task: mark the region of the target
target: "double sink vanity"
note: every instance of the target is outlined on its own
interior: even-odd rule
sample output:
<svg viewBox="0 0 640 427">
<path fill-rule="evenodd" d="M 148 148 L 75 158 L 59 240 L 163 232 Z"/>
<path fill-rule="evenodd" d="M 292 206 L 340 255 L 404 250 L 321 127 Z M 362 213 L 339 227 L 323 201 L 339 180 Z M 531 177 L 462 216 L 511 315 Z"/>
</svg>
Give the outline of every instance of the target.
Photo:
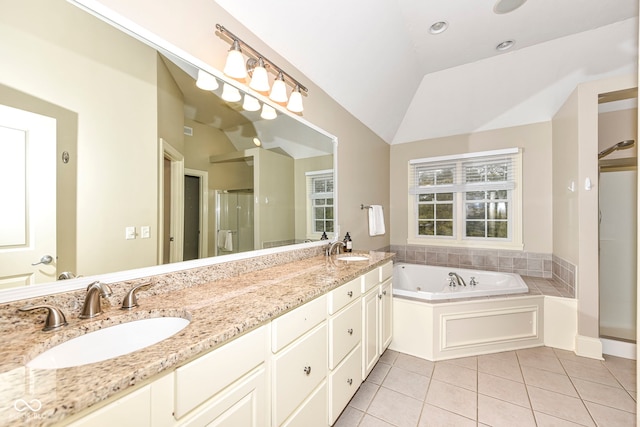
<svg viewBox="0 0 640 427">
<path fill-rule="evenodd" d="M 273 265 L 259 257 L 206 267 L 212 274 L 194 269 L 144 279 L 152 283 L 138 292 L 139 306 L 131 310 L 121 310 L 122 295 L 139 283 L 112 283 L 113 295 L 102 300 L 103 313 L 91 319 L 77 318 L 85 293 L 79 291 L 0 305 L 0 323 L 4 344 L 0 352 L 0 425 L 68 425 L 81 426 L 146 425 L 150 426 L 207 425 L 215 421 L 217 425 L 296 426 L 331 426 L 391 341 L 392 254 L 379 252 L 353 253 L 350 260 L 316 253 L 289 261 L 284 254 Z M 69 325 L 47 332 L 42 331 L 46 310 L 22 312 L 18 309 L 29 304 L 51 304 L 65 313 Z M 38 356 L 61 349 L 57 357 L 35 364 Z M 146 347 L 132 350 L 142 336 L 149 340 Z M 168 337 L 151 335 L 167 328 Z M 62 358 L 68 367 L 55 368 Z M 115 356 L 105 353 L 112 350 L 123 355 Z M 77 341 L 79 346 L 63 349 Z"/>
</svg>

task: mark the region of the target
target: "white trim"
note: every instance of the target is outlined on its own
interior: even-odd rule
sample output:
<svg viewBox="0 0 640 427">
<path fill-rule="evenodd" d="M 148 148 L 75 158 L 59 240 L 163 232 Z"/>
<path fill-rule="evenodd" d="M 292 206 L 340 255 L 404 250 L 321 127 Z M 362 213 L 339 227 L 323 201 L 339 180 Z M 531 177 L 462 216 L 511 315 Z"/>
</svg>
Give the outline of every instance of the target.
<svg viewBox="0 0 640 427">
<path fill-rule="evenodd" d="M 576 355 L 590 358 L 594 359 L 603 360 L 602 356 L 603 352 L 602 342 L 599 338 L 587 337 L 589 336 L 576 335 L 575 340 L 575 353 Z"/>
<path fill-rule="evenodd" d="M 473 158 L 494 156 L 503 155 L 509 155 L 516 154 L 521 150 L 517 148 L 512 148 L 496 150 L 485 151 L 483 152 L 465 153 L 454 155 L 450 155 L 426 158 L 417 159 L 413 159 L 409 160 L 409 164 L 429 163 L 445 161 L 456 160 L 463 160 Z"/>
<path fill-rule="evenodd" d="M 615 340 L 602 338 L 601 340 L 602 342 L 603 354 L 608 355 L 625 358 L 628 359 L 637 360 L 637 347 L 635 343 L 633 343 Z"/>
<path fill-rule="evenodd" d="M 305 176 L 311 176 L 320 175 L 333 174 L 335 170 L 331 169 L 324 169 L 326 170 L 309 171 L 305 172 Z"/>
<path fill-rule="evenodd" d="M 184 156 L 165 140 L 160 137 L 160 147 L 161 153 L 159 157 L 159 203 L 158 210 L 160 219 L 158 228 L 159 240 L 158 245 L 159 263 L 163 263 L 164 215 L 164 158 L 171 160 L 171 182 L 172 194 L 170 207 L 171 211 L 170 233 L 174 240 L 170 246 L 169 262 L 172 263 L 182 261 L 183 257 L 184 223 Z"/>
</svg>

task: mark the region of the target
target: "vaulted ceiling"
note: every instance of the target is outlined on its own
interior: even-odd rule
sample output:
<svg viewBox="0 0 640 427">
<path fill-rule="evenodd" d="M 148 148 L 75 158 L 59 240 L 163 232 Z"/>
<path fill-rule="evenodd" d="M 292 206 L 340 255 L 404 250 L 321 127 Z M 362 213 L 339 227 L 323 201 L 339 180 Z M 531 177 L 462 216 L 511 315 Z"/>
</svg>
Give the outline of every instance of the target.
<svg viewBox="0 0 640 427">
<path fill-rule="evenodd" d="M 576 86 L 583 81 L 636 72 L 638 61 L 638 0 L 529 0 L 510 13 L 496 13 L 493 8 L 513 4 L 518 0 L 363 0 L 308 2 L 289 0 L 270 2 L 258 0 L 216 0 L 221 6 L 296 67 L 352 114 L 388 143 L 398 143 L 549 120 Z M 430 26 L 439 21 L 447 22 L 448 28 L 440 34 L 430 34 Z M 499 52 L 495 46 L 506 40 L 516 41 L 511 49 Z"/>
</svg>

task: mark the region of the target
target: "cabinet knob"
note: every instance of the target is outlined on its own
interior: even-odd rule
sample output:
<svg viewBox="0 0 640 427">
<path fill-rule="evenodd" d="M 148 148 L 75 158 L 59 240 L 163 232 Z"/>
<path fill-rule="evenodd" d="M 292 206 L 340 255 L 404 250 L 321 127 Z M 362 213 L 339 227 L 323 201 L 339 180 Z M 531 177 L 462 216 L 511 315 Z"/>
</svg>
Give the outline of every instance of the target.
<svg viewBox="0 0 640 427">
<path fill-rule="evenodd" d="M 351 297 L 353 296 L 353 292 L 352 291 L 348 291 L 347 294 L 350 298 Z"/>
<path fill-rule="evenodd" d="M 382 293 L 382 294 L 386 296 L 387 292 L 385 289 Z"/>
<path fill-rule="evenodd" d="M 380 299 L 382 299 L 383 295 L 381 294 L 379 294 L 378 297 Z"/>
<path fill-rule="evenodd" d="M 347 383 L 350 385 L 352 385 L 353 381 L 353 379 L 349 378 L 348 380 L 347 378 Z"/>
<path fill-rule="evenodd" d="M 347 331 L 349 335 L 352 335 L 353 333 L 353 329 L 351 328 L 350 327 Z"/>
<path fill-rule="evenodd" d="M 311 371 L 311 367 L 309 366 L 305 366 L 303 370 L 306 375 L 310 375 Z"/>
</svg>

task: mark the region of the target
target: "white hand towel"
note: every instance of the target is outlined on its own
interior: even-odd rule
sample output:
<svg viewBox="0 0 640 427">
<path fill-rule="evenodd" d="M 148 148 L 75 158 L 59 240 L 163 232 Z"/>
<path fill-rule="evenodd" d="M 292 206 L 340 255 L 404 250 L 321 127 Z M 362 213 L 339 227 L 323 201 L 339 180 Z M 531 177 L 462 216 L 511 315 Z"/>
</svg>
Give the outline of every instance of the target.
<svg viewBox="0 0 640 427">
<path fill-rule="evenodd" d="M 380 205 L 371 205 L 368 213 L 369 219 L 369 232 L 370 236 L 384 235 L 386 231 L 385 228 L 383 207 Z"/>
<path fill-rule="evenodd" d="M 225 249 L 226 241 L 228 233 L 228 230 L 224 230 L 220 229 L 222 230 L 218 230 L 217 237 L 217 244 L 219 249 Z"/>
<path fill-rule="evenodd" d="M 231 252 L 233 251 L 233 238 L 232 231 L 230 230 L 226 230 L 226 234 L 224 250 Z"/>
</svg>

